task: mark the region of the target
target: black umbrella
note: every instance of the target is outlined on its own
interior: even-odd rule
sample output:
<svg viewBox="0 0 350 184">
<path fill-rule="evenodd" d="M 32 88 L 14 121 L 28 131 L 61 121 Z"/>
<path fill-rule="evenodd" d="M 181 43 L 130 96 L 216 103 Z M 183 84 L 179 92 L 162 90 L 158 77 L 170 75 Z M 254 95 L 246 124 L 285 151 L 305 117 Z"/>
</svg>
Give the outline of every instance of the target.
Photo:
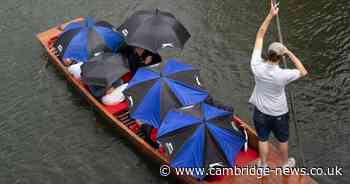
<svg viewBox="0 0 350 184">
<path fill-rule="evenodd" d="M 134 46 L 141 47 L 156 53 L 162 48 L 183 48 L 185 43 L 190 37 L 190 35 L 186 28 L 175 18 L 175 16 L 168 12 L 161 11 L 157 9 L 155 10 L 144 10 L 135 12 L 132 16 L 127 19 L 118 29 L 125 36 L 127 44 Z"/>
<path fill-rule="evenodd" d="M 120 79 L 120 77 L 129 72 L 128 67 L 127 67 L 124 59 L 123 56 L 110 53 L 103 53 L 90 59 L 89 62 L 85 63 L 81 66 L 82 72 L 82 81 L 89 85 L 96 86 L 107 87 L 111 86 L 114 82 Z"/>
</svg>

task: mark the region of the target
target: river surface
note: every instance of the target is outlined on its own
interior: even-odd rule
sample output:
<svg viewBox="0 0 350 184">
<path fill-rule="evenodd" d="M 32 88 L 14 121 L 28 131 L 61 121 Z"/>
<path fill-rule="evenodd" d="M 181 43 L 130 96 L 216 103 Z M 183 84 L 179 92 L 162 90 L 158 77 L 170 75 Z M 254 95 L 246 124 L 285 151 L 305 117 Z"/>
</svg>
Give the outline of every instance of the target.
<svg viewBox="0 0 350 184">
<path fill-rule="evenodd" d="M 250 112 L 247 102 L 254 84 L 249 68 L 249 61 L 257 29 L 268 11 L 266 1 L 246 0 L 127 0 L 2 0 L 0 10 L 0 157 L 0 183 L 36 184 L 47 183 L 60 184 L 65 183 L 69 184 L 126 183 L 135 184 L 168 183 L 167 178 L 159 177 L 158 168 L 145 159 L 124 140 L 101 126 L 97 117 L 90 108 L 55 69 L 52 65 L 46 65 L 46 59 L 42 56 L 43 50 L 35 38 L 35 34 L 59 23 L 76 17 L 89 15 L 99 19 L 107 20 L 117 26 L 136 10 L 156 8 L 172 12 L 188 28 L 192 36 L 182 53 L 172 53 L 177 57 L 200 68 L 202 76 L 211 94 L 228 105 L 234 105 L 237 114 L 245 120 L 250 121 Z M 348 173 L 350 166 L 350 108 L 350 0 L 288 0 L 281 3 L 281 22 L 286 45 L 299 56 L 309 71 L 309 76 L 293 84 L 290 89 L 294 90 L 299 133 L 307 167 L 343 167 L 343 176 L 318 176 L 314 178 L 320 183 L 348 183 L 350 177 Z M 300 160 L 294 127 L 291 121 L 291 154 Z M 273 23 L 268 34 L 267 43 L 277 39 L 277 31 Z"/>
</svg>

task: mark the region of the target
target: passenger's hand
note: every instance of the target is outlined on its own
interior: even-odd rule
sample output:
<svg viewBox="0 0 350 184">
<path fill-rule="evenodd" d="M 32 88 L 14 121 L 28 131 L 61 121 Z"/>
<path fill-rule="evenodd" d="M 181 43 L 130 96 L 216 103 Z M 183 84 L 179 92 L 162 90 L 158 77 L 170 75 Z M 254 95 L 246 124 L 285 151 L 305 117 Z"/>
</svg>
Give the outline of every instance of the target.
<svg viewBox="0 0 350 184">
<path fill-rule="evenodd" d="M 278 5 L 280 4 L 278 3 L 275 5 L 273 2 L 273 0 L 271 0 L 271 4 L 270 15 L 274 16 L 273 17 L 277 15 L 278 15 L 279 9 Z"/>
<path fill-rule="evenodd" d="M 57 27 L 59 29 L 57 30 L 63 31 L 65 27 L 65 24 L 62 24 Z"/>
<path fill-rule="evenodd" d="M 72 64 L 74 62 L 69 58 L 68 58 L 64 60 L 63 63 L 65 66 L 68 66 Z"/>
<path fill-rule="evenodd" d="M 106 94 L 111 94 L 114 90 L 115 88 L 114 87 L 110 87 L 106 92 Z"/>
<path fill-rule="evenodd" d="M 49 49 L 49 51 L 53 53 L 55 55 L 59 54 L 58 53 L 58 51 L 54 48 L 56 47 L 51 46 Z"/>
<path fill-rule="evenodd" d="M 144 61 L 145 64 L 147 65 L 151 63 L 152 61 L 152 56 L 150 56 L 146 57 L 146 59 Z"/>
</svg>

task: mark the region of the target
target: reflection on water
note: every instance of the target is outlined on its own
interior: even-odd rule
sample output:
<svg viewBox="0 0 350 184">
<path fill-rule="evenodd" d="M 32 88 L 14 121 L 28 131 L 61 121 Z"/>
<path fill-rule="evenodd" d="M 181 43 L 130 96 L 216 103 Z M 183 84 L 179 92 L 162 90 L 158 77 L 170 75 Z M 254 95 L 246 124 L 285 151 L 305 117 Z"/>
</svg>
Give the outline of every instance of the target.
<svg viewBox="0 0 350 184">
<path fill-rule="evenodd" d="M 30 1 L 14 0 L 3 2 L 0 8 L 0 16 L 4 17 L 0 23 L 0 77 L 1 81 L 0 102 L 0 183 L 145 183 L 168 183 L 167 179 L 158 177 L 157 168 L 149 168 L 152 163 L 147 163 L 144 158 L 131 149 L 127 142 L 118 137 L 96 128 L 96 116 L 82 99 L 74 93 L 52 66 L 45 67 L 45 60 L 40 57 L 42 51 L 35 39 L 34 34 L 60 22 L 74 17 L 89 15 L 112 22 L 117 25 L 137 9 L 147 9 L 157 7 L 174 13 L 192 33 L 192 37 L 183 52 L 171 54 L 199 67 L 210 92 L 220 100 L 235 106 L 237 114 L 246 120 L 250 120 L 250 112 L 246 105 L 254 84 L 249 69 L 249 61 L 256 31 L 268 10 L 266 1 L 210 0 L 177 1 L 165 0 L 160 1 L 154 0 L 135 1 L 119 0 L 107 1 L 76 0 L 72 1 L 36 0 Z M 350 92 L 349 82 L 350 58 L 350 0 L 323 0 L 313 1 L 291 0 L 282 2 L 281 15 L 282 27 L 286 43 L 302 60 L 310 72 L 310 76 L 292 85 L 296 96 L 297 117 L 307 166 L 342 166 L 348 169 L 350 162 L 348 155 L 350 148 L 348 141 L 350 134 L 349 116 Z M 341 177 L 316 177 L 320 183 L 346 183 L 350 176 Z M 292 155 L 297 156 L 297 146 L 292 128 L 291 147 Z M 272 24 L 267 42 L 276 40 L 276 29 Z"/>
</svg>

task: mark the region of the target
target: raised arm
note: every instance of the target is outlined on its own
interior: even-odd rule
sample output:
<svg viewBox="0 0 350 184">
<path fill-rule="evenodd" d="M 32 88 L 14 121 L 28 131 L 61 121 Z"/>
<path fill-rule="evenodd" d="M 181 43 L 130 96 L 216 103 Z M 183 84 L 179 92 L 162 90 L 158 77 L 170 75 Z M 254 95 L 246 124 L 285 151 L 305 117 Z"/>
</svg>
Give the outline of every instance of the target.
<svg viewBox="0 0 350 184">
<path fill-rule="evenodd" d="M 295 66 L 300 72 L 301 77 L 306 76 L 308 73 L 308 71 L 307 71 L 302 63 L 297 56 L 296 56 L 289 50 L 285 47 L 284 50 L 285 48 L 284 52 L 286 56 L 287 55 L 293 63 Z"/>
<path fill-rule="evenodd" d="M 271 8 L 269 13 L 260 27 L 257 33 L 256 38 L 255 45 L 255 49 L 262 49 L 263 47 L 263 41 L 268 28 L 274 16 L 276 16 L 278 13 L 278 9 L 279 11 L 278 5 L 274 5 L 272 1 L 272 0 L 271 1 Z"/>
</svg>

